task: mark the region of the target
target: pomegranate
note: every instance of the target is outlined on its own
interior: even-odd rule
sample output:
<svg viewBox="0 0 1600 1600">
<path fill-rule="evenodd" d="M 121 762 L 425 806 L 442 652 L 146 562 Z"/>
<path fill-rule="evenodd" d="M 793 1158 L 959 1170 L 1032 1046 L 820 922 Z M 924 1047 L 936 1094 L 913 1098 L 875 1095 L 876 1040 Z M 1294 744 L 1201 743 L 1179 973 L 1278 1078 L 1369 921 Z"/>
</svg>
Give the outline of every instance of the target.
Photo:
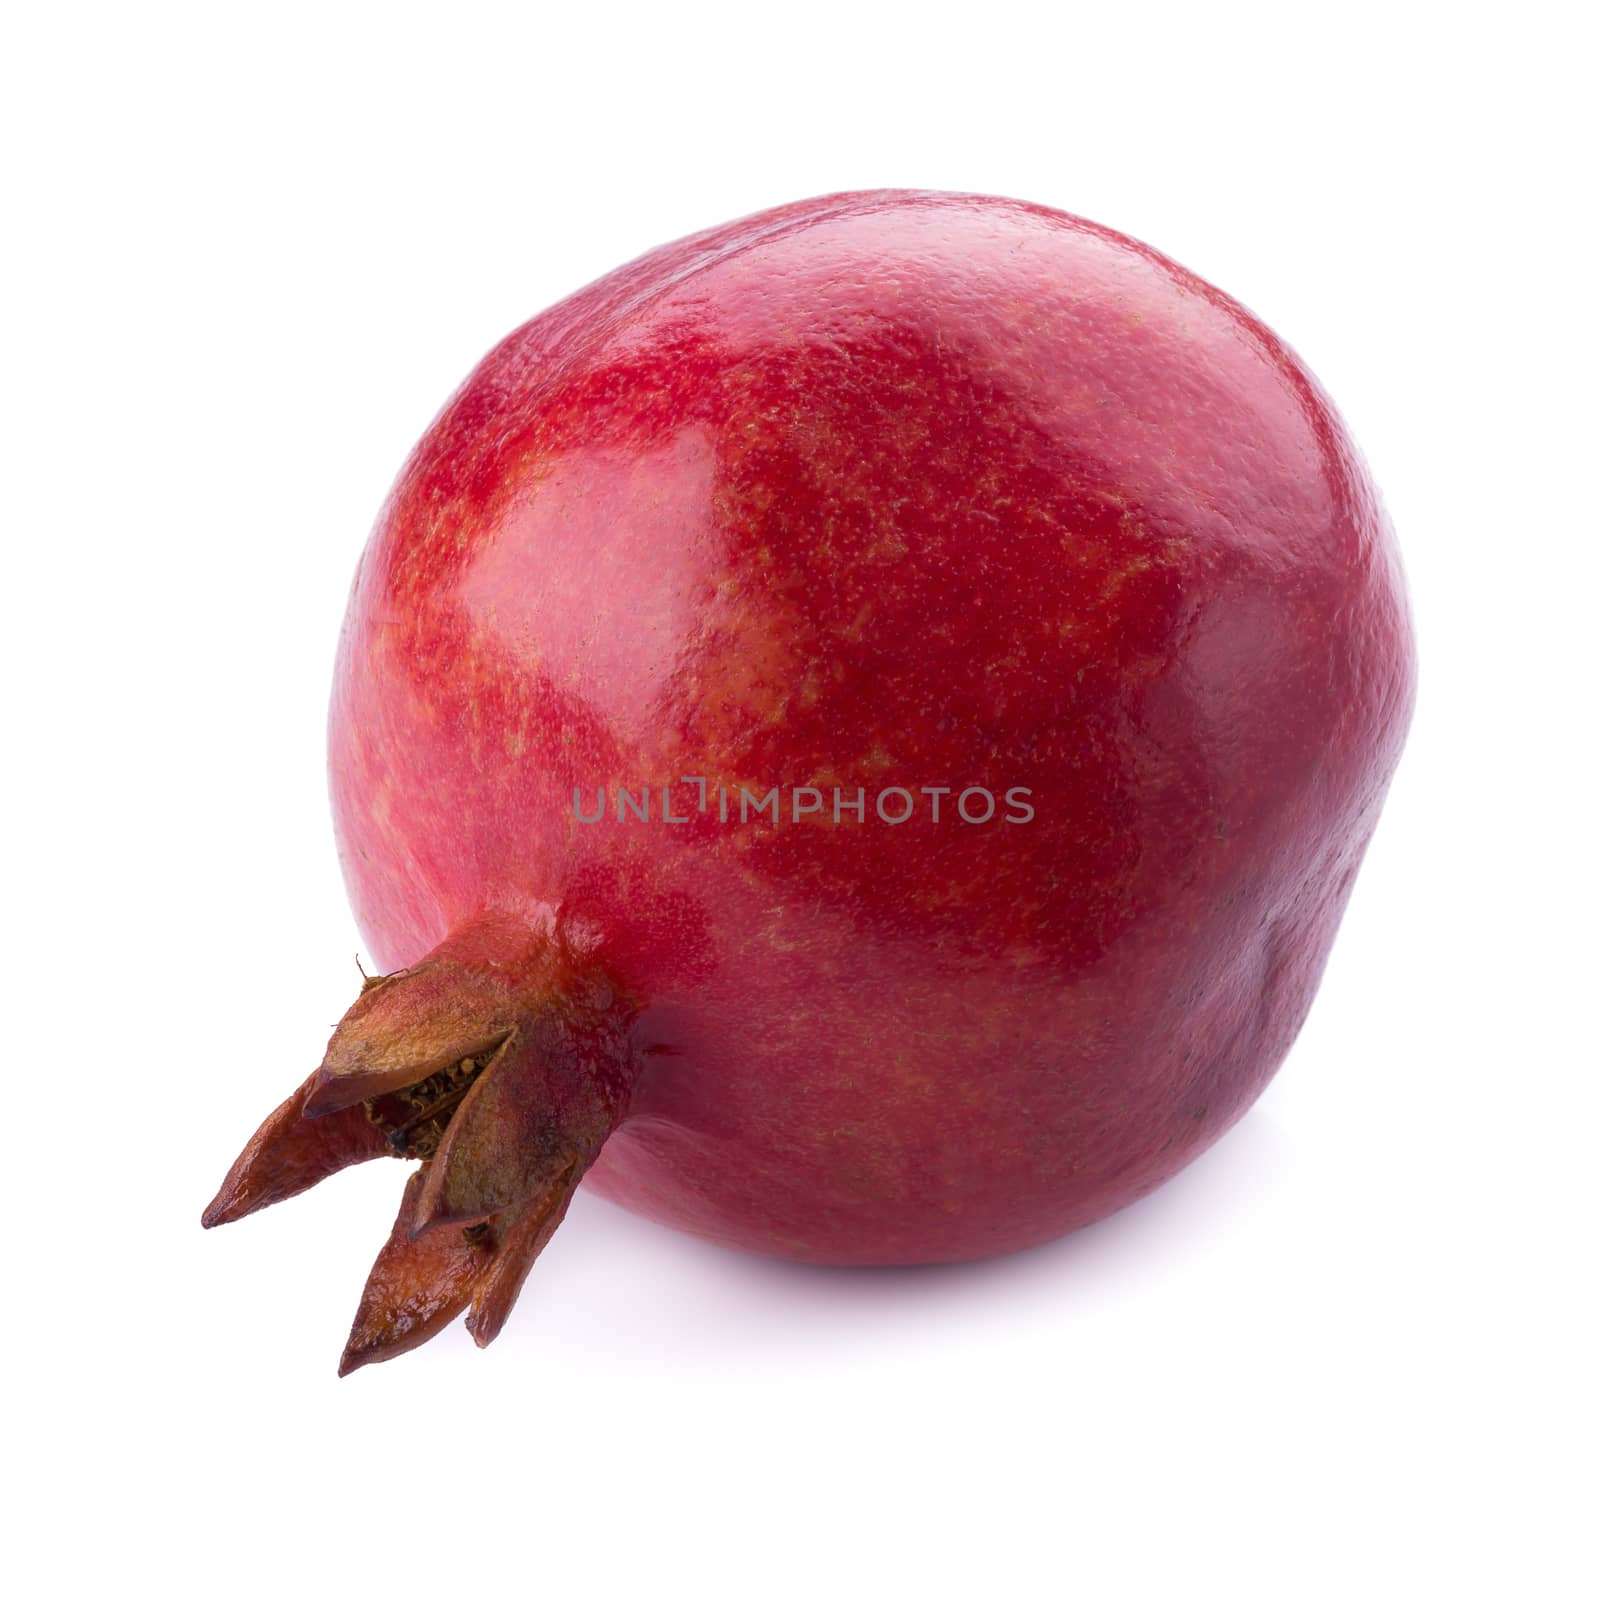
<svg viewBox="0 0 1600 1600">
<path fill-rule="evenodd" d="M 369 979 L 314 1072 L 250 1140 L 203 1220 L 227 1222 L 379 1154 L 420 1160 L 362 1299 L 341 1371 L 412 1348 L 463 1311 L 479 1344 L 494 1338 L 580 1180 L 625 1206 L 722 1244 L 819 1263 L 943 1263 L 1022 1249 L 1093 1221 L 1160 1184 L 1217 1138 L 1261 1092 L 1304 1019 L 1408 727 L 1415 675 L 1407 606 L 1391 533 L 1366 470 L 1331 404 L 1293 353 L 1245 309 L 1148 246 L 1041 206 L 966 194 L 885 191 L 818 198 L 734 222 L 652 252 L 534 319 L 493 350 L 450 401 L 405 465 L 358 568 L 338 657 L 329 735 L 334 819 L 356 921 L 387 976 Z"/>
</svg>

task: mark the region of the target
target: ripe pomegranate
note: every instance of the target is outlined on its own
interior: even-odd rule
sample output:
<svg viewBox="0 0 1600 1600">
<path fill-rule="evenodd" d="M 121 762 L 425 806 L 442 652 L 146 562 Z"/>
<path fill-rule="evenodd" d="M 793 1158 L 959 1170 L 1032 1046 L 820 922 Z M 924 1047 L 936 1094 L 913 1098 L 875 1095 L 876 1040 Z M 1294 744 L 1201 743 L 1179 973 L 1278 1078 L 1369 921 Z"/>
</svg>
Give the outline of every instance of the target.
<svg viewBox="0 0 1600 1600">
<path fill-rule="evenodd" d="M 1158 1185 L 1215 1140 L 1257 1096 L 1300 1028 L 1400 751 L 1414 694 L 1411 634 L 1393 539 L 1366 471 L 1331 404 L 1291 351 L 1238 304 L 1141 243 L 1047 208 L 980 195 L 887 191 L 818 198 L 731 223 L 655 251 L 535 318 L 487 355 L 404 466 L 358 569 L 335 675 L 330 735 L 333 815 L 356 919 L 388 976 L 368 980 L 315 1072 L 250 1141 L 204 1218 L 227 1222 L 374 1155 L 421 1158 L 363 1297 L 341 1371 L 411 1348 L 465 1309 L 479 1344 L 493 1338 L 579 1182 L 660 1221 L 735 1247 L 825 1263 L 940 1263 L 1014 1251 L 1091 1222 Z"/>
</svg>

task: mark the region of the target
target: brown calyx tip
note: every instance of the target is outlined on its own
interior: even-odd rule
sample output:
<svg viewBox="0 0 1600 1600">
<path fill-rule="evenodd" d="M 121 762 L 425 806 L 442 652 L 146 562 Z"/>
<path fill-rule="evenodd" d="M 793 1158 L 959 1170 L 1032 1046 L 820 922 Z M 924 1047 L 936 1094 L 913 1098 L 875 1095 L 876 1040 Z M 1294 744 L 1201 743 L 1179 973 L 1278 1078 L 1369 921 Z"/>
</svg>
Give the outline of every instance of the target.
<svg viewBox="0 0 1600 1600">
<path fill-rule="evenodd" d="M 321 1067 L 267 1118 L 240 1156 L 201 1219 L 210 1228 L 300 1192 L 345 1166 L 384 1154 L 423 1161 L 409 1180 L 390 1237 L 373 1265 L 339 1369 L 341 1375 L 416 1347 L 466 1310 L 474 1342 L 486 1346 L 502 1329 L 530 1268 L 564 1215 L 576 1185 L 623 1114 L 632 1077 L 627 1037 L 633 1011 L 613 983 L 571 957 L 553 940 L 500 920 L 485 919 L 452 937 L 419 964 L 382 978 L 364 977 L 361 993 L 335 1031 Z"/>
<path fill-rule="evenodd" d="M 304 1108 L 315 1082 L 315 1074 L 269 1115 L 245 1146 L 202 1215 L 202 1226 L 210 1229 L 300 1193 L 343 1168 L 391 1153 L 382 1135 L 357 1107 L 312 1124 L 304 1117 Z"/>
</svg>

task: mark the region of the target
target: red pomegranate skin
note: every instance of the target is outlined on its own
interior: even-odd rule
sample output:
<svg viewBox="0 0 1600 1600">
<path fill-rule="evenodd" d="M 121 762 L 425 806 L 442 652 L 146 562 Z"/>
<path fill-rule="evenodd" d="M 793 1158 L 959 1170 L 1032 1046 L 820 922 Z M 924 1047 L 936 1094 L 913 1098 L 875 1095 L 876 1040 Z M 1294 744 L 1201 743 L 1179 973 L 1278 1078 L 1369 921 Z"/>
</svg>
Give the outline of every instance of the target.
<svg viewBox="0 0 1600 1600">
<path fill-rule="evenodd" d="M 1330 402 L 1294 353 L 1239 304 L 1142 243 L 1042 206 L 971 194 L 886 191 L 827 196 L 752 216 L 655 250 L 535 318 L 491 351 L 449 402 L 403 468 L 360 564 L 339 651 L 331 715 L 331 788 L 342 861 L 362 934 L 385 968 L 405 967 L 486 910 L 546 928 L 637 996 L 631 1100 L 585 1183 L 637 1212 L 721 1244 L 812 1262 L 948 1262 L 1014 1251 L 1091 1222 L 1151 1190 L 1209 1146 L 1258 1097 L 1304 1019 L 1400 751 L 1414 695 L 1412 632 L 1393 537 L 1366 469 Z M 964 822 L 952 802 L 966 788 L 1029 789 L 1030 822 Z M 783 788 L 784 820 L 720 821 L 716 792 Z M 917 811 L 897 827 L 876 818 L 872 797 L 892 786 L 912 791 Z M 615 816 L 616 786 L 654 790 L 650 822 Z M 790 790 L 807 785 L 830 797 L 821 812 L 790 820 Z M 865 791 L 867 819 L 831 812 L 834 788 Z M 949 788 L 936 823 L 924 787 Z"/>
</svg>

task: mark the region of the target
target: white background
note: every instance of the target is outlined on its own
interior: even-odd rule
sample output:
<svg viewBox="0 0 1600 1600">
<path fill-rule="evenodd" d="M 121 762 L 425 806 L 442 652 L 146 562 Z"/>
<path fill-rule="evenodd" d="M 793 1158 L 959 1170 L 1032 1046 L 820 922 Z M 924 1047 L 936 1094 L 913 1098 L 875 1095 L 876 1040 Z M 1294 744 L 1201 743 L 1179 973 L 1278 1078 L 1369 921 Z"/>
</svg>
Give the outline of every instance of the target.
<svg viewBox="0 0 1600 1600">
<path fill-rule="evenodd" d="M 841 7 L 25 7 L 4 40 L 4 488 L 9 797 L 6 1439 L 16 1477 L 4 1560 L 23 1593 L 382 1594 L 1575 1595 L 1593 1591 L 1592 1185 L 1594 1097 L 1594 287 L 1578 45 L 1553 6 L 872 8 Z M 1415 591 L 1423 676 L 1414 735 L 1312 1018 L 1279 1080 L 1221 1145 L 1147 1202 L 1060 1244 L 987 1266 L 912 1274 L 819 1273 L 720 1253 L 581 1196 L 498 1345 L 479 1355 L 458 1328 L 406 1359 L 336 1382 L 333 1368 L 363 1277 L 394 1210 L 397 1169 L 380 1162 L 224 1233 L 202 1235 L 197 1214 L 246 1133 L 309 1068 L 354 989 L 356 945 L 327 828 L 322 748 L 326 685 L 350 570 L 393 472 L 440 402 L 489 344 L 543 306 L 652 245 L 744 212 L 823 191 L 883 185 L 986 189 L 1074 210 L 1147 239 L 1243 299 L 1295 344 L 1338 400 L 1387 494 Z"/>
</svg>

